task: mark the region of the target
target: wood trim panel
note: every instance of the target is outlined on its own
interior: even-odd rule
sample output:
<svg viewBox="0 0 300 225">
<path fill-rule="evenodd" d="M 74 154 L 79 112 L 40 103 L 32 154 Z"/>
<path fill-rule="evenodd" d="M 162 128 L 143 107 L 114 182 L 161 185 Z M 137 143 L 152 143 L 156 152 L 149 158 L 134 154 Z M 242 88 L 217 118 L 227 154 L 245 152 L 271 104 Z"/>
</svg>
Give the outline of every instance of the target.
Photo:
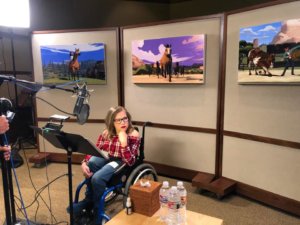
<svg viewBox="0 0 300 225">
<path fill-rule="evenodd" d="M 216 141 L 216 146 L 215 167 L 215 174 L 217 178 L 222 176 L 223 154 L 223 140 L 224 118 L 225 91 L 226 69 L 226 60 L 227 28 L 227 18 L 224 14 L 221 19 L 220 38 L 220 54 L 219 59 L 220 63 L 219 68 L 218 93 L 217 106 L 217 122 L 216 126 L 217 130 Z"/>
<path fill-rule="evenodd" d="M 191 182 L 194 177 L 198 174 L 198 171 L 191 170 L 177 167 L 166 165 L 161 164 L 152 162 L 146 162 L 152 165 L 155 169 L 159 175 L 180 179 L 182 180 Z"/>
<path fill-rule="evenodd" d="M 249 134 L 242 133 L 231 131 L 224 130 L 223 133 L 224 136 L 228 136 L 238 138 L 249 140 L 266 143 L 275 145 L 300 149 L 300 143 L 286 140 L 272 138 Z M 206 133 L 213 134 L 217 134 L 217 130 L 216 129 L 206 128 L 197 127 L 185 126 L 166 124 L 156 123 L 149 122 L 148 127 L 160 128 L 165 129 L 178 130 L 194 132 Z M 105 123 L 104 119 L 90 119 L 86 122 L 89 123 Z M 48 122 L 50 118 L 45 118 L 39 117 L 38 119 L 37 117 L 37 122 Z M 141 126 L 146 122 L 138 121 L 133 121 L 134 126 L 135 125 Z M 76 119 L 70 119 L 66 122 L 72 122 L 77 123 Z M 220 158 L 218 161 L 219 162 Z"/>
<path fill-rule="evenodd" d="M 89 119 L 85 122 L 88 123 L 103 123 L 105 122 L 104 119 Z M 37 120 L 37 122 L 49 122 L 49 118 L 42 117 L 38 117 Z M 77 120 L 75 119 L 69 118 L 71 119 L 69 119 L 65 122 L 72 122 L 77 123 Z"/>
<path fill-rule="evenodd" d="M 67 153 L 58 153 L 48 152 L 46 153 L 50 153 L 49 160 L 53 162 L 66 163 L 68 162 L 67 157 Z M 72 163 L 76 164 L 80 164 L 83 159 L 84 159 L 84 155 L 80 154 L 72 154 Z"/>
<path fill-rule="evenodd" d="M 187 126 L 176 125 L 166 124 L 156 123 L 148 122 L 149 124 L 148 123 L 147 127 L 161 128 L 164 129 L 179 130 L 183 131 L 198 132 L 214 134 L 216 134 L 216 129 L 208 128 L 195 127 Z M 135 125 L 142 126 L 147 122 L 138 121 L 133 121 L 134 126 Z"/>
<path fill-rule="evenodd" d="M 285 140 L 278 139 L 267 137 L 242 133 L 231 131 L 226 131 L 226 130 L 222 133 L 226 136 L 227 136 L 244 139 L 249 140 L 266 143 L 280 146 L 289 147 L 293 148 L 300 149 L 300 143 L 298 142 L 289 141 Z"/>
<path fill-rule="evenodd" d="M 124 106 L 124 91 L 125 87 L 124 82 L 124 78 L 123 59 L 123 53 L 122 49 L 123 43 L 123 38 L 121 35 L 120 28 L 118 28 L 117 31 L 117 41 L 116 45 L 118 50 L 117 51 L 117 64 L 118 62 L 117 71 L 117 77 L 118 95 L 118 105 L 123 106 Z"/>
<path fill-rule="evenodd" d="M 73 29 L 57 30 L 49 30 L 37 31 L 33 31 L 32 34 L 44 34 L 61 33 L 66 33 L 77 32 L 81 32 L 98 31 L 103 31 L 118 30 L 118 27 L 112 27 L 108 28 L 99 28 L 83 29 Z"/>
<path fill-rule="evenodd" d="M 278 195 L 249 185 L 239 182 L 237 182 L 236 187 L 236 193 L 249 198 L 266 204 L 273 207 L 277 208 L 295 215 L 300 216 L 300 202 L 289 198 Z"/>
</svg>

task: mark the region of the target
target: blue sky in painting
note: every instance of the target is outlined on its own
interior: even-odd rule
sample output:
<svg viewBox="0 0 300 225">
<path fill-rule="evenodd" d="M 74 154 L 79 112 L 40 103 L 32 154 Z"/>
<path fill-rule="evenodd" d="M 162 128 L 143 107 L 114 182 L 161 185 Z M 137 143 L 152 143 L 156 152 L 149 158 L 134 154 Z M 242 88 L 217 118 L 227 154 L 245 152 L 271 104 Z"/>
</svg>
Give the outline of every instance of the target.
<svg viewBox="0 0 300 225">
<path fill-rule="evenodd" d="M 146 63 L 154 63 L 160 60 L 165 49 L 164 45 L 168 44 L 172 45 L 172 55 L 173 63 L 178 62 L 182 65 L 202 64 L 204 63 L 205 43 L 205 37 L 204 33 L 199 35 L 195 35 L 175 37 L 163 38 L 158 39 L 138 40 L 132 41 L 132 54 L 142 60 Z"/>
<path fill-rule="evenodd" d="M 275 35 L 276 35 L 280 32 L 282 24 L 281 22 L 273 22 L 275 23 L 270 23 L 261 25 L 244 28 L 241 28 L 240 31 L 240 40 L 244 40 L 252 43 L 254 39 L 258 39 L 259 42 L 257 43 L 260 45 L 266 44 L 267 45 L 271 44 L 272 41 Z"/>
<path fill-rule="evenodd" d="M 56 45 L 42 46 L 40 47 L 41 51 L 42 63 L 44 65 L 46 65 L 51 62 L 54 63 L 60 64 L 71 60 L 70 52 L 74 52 L 75 48 L 79 48 L 80 52 L 80 56 L 78 57 L 78 61 L 80 62 L 88 60 L 104 61 L 105 57 L 105 53 L 104 44 L 102 43 L 94 43 L 92 44 L 85 44 L 63 45 Z"/>
</svg>

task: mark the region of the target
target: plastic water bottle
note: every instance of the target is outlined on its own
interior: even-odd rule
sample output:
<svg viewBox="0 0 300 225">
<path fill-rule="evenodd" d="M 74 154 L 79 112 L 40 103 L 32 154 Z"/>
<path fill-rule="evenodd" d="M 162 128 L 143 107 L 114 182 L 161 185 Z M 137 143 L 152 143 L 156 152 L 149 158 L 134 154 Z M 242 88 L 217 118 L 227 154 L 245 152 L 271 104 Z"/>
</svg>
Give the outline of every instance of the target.
<svg viewBox="0 0 300 225">
<path fill-rule="evenodd" d="M 167 224 L 170 225 L 176 225 L 180 224 L 179 215 L 180 202 L 180 198 L 179 193 L 176 186 L 172 186 L 170 190 L 169 189 L 168 202 L 168 213 Z"/>
<path fill-rule="evenodd" d="M 167 181 L 163 181 L 163 183 L 159 193 L 160 207 L 160 218 L 162 221 L 166 221 L 167 220 L 168 210 L 168 198 L 169 186 L 169 182 Z"/>
<path fill-rule="evenodd" d="M 187 197 L 187 192 L 184 186 L 182 181 L 178 181 L 177 184 L 177 189 L 179 193 L 180 198 L 180 202 L 179 215 L 180 224 L 185 224 L 186 222 L 186 213 Z"/>
</svg>

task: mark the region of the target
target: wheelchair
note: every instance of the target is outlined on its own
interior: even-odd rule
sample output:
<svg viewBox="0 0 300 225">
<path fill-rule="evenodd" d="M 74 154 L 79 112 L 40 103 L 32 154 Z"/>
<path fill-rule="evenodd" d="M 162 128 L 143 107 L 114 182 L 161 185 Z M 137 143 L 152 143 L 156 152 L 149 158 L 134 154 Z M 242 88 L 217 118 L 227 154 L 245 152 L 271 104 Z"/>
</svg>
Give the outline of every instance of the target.
<svg viewBox="0 0 300 225">
<path fill-rule="evenodd" d="M 144 152 L 145 130 L 146 126 L 151 124 L 147 122 L 143 124 L 142 130 L 143 129 L 139 151 L 136 161 L 134 165 L 129 167 L 125 163 L 115 172 L 113 176 L 108 183 L 106 189 L 101 198 L 99 204 L 99 208 L 98 212 L 84 212 L 82 217 L 92 217 L 93 213 L 97 213 L 100 217 L 103 225 L 104 224 L 111 219 L 105 212 L 105 205 L 111 204 L 119 195 L 123 195 L 123 208 L 125 208 L 127 197 L 129 196 L 129 192 L 130 186 L 136 183 L 140 179 L 144 179 L 157 181 L 158 177 L 156 172 L 153 166 L 149 164 L 144 162 Z M 83 186 L 87 184 L 87 178 L 77 186 L 75 194 L 74 203 L 78 203 L 80 192 Z M 81 218 L 74 218 L 74 224 L 81 224 L 92 225 L 93 221 L 88 219 L 83 222 Z M 138 130 L 137 126 L 134 128 Z"/>
</svg>

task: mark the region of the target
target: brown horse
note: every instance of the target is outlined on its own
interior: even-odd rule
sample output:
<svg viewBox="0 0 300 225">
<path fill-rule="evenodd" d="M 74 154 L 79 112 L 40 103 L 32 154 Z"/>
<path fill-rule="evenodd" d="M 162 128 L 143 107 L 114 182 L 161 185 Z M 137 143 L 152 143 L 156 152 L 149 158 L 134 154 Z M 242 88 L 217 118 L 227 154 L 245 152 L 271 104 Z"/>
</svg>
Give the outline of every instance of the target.
<svg viewBox="0 0 300 225">
<path fill-rule="evenodd" d="M 258 75 L 257 69 L 260 68 L 263 70 L 264 74 L 264 75 L 268 75 L 272 76 L 271 72 L 268 70 L 273 66 L 275 59 L 275 55 L 273 54 L 269 54 L 263 51 L 258 48 L 254 48 L 256 49 L 251 49 L 248 54 L 248 63 L 249 75 L 252 75 L 251 71 L 254 70 L 256 75 Z"/>
<path fill-rule="evenodd" d="M 77 80 L 74 78 L 76 78 L 75 76 L 77 75 L 77 79 L 79 79 L 78 74 L 78 73 L 80 69 L 80 65 L 78 61 L 78 57 L 80 54 L 79 48 L 78 50 L 77 47 L 74 52 L 70 52 L 70 56 L 72 56 L 72 60 L 69 63 L 69 71 L 72 77 L 72 80 Z M 68 78 L 71 79 L 71 77 Z"/>
<path fill-rule="evenodd" d="M 163 55 L 161 59 L 160 58 L 160 62 L 161 72 L 162 76 L 166 78 L 167 75 L 169 75 L 169 82 L 171 82 L 172 68 L 172 58 L 171 54 L 172 52 L 171 45 L 167 44 L 165 46 L 165 50 Z"/>
</svg>

